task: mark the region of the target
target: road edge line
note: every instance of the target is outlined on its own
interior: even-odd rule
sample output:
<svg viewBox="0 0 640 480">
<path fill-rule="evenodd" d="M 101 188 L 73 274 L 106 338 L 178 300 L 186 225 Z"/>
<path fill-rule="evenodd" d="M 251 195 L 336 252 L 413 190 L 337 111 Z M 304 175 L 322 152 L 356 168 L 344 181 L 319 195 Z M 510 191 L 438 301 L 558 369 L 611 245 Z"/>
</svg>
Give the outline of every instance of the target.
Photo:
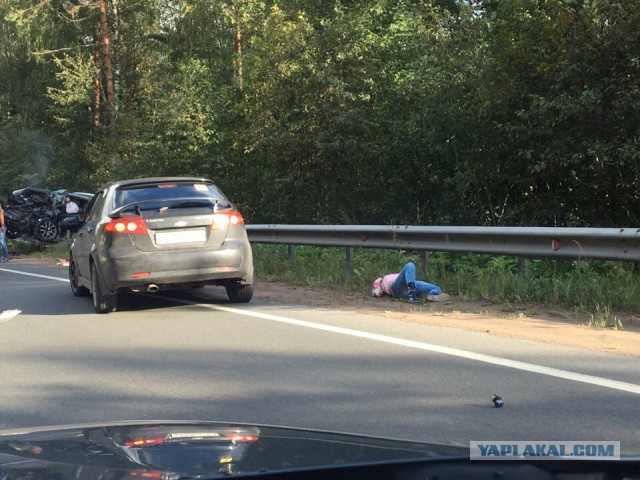
<svg viewBox="0 0 640 480">
<path fill-rule="evenodd" d="M 189 305 L 198 306 L 220 311 L 272 321 L 345 335 L 390 344 L 462 358 L 495 365 L 563 379 L 612 389 L 640 395 L 640 385 L 625 382 L 592 375 L 585 374 L 514 360 L 448 347 L 409 340 L 357 330 L 301 320 L 264 313 L 216 305 L 204 304 L 193 301 L 162 296 L 162 298 Z"/>
</svg>

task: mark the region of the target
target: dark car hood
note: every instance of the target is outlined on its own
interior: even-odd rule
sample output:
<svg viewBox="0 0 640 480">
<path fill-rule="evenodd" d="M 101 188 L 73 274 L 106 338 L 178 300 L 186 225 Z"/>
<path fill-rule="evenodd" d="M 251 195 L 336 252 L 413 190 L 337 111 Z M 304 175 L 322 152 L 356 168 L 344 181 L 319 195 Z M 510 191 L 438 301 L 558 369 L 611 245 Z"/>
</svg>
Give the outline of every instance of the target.
<svg viewBox="0 0 640 480">
<path fill-rule="evenodd" d="M 17 203 L 23 203 L 26 201 L 32 201 L 40 204 L 49 205 L 53 205 L 55 194 L 53 191 L 31 187 L 27 187 L 22 189 L 12 192 L 13 197 Z"/>
<path fill-rule="evenodd" d="M 22 207 L 26 205 L 30 205 L 39 206 L 50 209 L 60 209 L 64 204 L 64 200 L 68 193 L 66 190 L 49 190 L 32 187 L 28 187 L 13 191 L 9 198 L 8 207 Z"/>
<path fill-rule="evenodd" d="M 12 192 L 12 203 L 23 204 L 28 201 L 47 206 L 60 206 L 64 203 L 64 199 L 67 195 L 74 201 L 79 201 L 85 203 L 91 200 L 94 194 L 82 192 L 69 192 L 63 189 L 57 190 L 50 190 L 31 187 L 26 187 Z"/>
<path fill-rule="evenodd" d="M 468 458 L 468 449 L 439 445 L 278 427 L 204 422 L 191 423 L 173 422 L 135 422 L 54 427 L 0 432 L 0 478 L 101 478 L 118 479 L 149 478 L 181 478 L 192 476 L 217 477 L 232 474 L 273 472 L 331 466 L 389 462 L 414 459 Z"/>
</svg>

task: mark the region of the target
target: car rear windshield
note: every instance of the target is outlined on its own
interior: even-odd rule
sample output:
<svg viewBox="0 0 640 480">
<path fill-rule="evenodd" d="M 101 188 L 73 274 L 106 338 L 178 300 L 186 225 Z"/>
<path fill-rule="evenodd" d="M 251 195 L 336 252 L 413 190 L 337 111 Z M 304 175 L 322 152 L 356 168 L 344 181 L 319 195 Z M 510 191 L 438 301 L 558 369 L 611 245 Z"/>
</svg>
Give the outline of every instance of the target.
<svg viewBox="0 0 640 480">
<path fill-rule="evenodd" d="M 170 199 L 199 199 L 197 198 L 221 200 L 225 198 L 221 191 L 214 185 L 210 183 L 200 183 L 169 182 L 165 183 L 139 185 L 123 187 L 116 190 L 114 207 L 117 208 L 127 205 L 145 202 L 139 207 L 144 210 L 152 207 L 154 199 L 160 201 Z"/>
</svg>

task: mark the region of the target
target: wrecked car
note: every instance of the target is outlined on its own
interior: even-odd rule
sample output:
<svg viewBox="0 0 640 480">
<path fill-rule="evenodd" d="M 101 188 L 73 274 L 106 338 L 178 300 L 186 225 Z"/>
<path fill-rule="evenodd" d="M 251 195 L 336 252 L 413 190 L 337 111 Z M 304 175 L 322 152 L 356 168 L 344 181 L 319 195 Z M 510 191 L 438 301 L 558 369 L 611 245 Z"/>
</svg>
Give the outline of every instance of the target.
<svg viewBox="0 0 640 480">
<path fill-rule="evenodd" d="M 7 237 L 11 239 L 21 238 L 32 239 L 46 243 L 55 243 L 66 231 L 75 232 L 79 227 L 80 219 L 87 204 L 93 195 L 80 192 L 70 193 L 65 190 L 49 190 L 31 187 L 27 187 L 13 192 L 9 197 L 5 213 L 5 221 L 7 228 Z M 74 214 L 67 214 L 65 210 L 65 199 L 67 195 L 79 206 L 79 212 Z"/>
</svg>

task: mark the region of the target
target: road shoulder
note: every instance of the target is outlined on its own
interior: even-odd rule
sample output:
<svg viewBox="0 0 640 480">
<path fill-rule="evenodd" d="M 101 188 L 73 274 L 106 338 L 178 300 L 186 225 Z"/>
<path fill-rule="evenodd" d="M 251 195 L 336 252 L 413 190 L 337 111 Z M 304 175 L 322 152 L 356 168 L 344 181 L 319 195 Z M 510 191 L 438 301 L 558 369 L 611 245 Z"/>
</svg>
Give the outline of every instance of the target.
<svg viewBox="0 0 640 480">
<path fill-rule="evenodd" d="M 417 306 L 387 297 L 380 299 L 361 294 L 339 292 L 334 290 L 291 286 L 283 283 L 258 280 L 253 297 L 261 300 L 314 307 L 335 308 L 386 317 L 405 322 L 452 328 L 489 334 L 499 337 L 526 340 L 574 347 L 589 350 L 640 357 L 640 326 L 634 324 L 634 318 L 626 319 L 624 330 L 589 327 L 589 318 L 548 305 L 521 306 L 508 304 L 491 304 L 486 302 L 462 300 L 452 297 L 451 301 L 444 303 L 425 302 Z"/>
</svg>

